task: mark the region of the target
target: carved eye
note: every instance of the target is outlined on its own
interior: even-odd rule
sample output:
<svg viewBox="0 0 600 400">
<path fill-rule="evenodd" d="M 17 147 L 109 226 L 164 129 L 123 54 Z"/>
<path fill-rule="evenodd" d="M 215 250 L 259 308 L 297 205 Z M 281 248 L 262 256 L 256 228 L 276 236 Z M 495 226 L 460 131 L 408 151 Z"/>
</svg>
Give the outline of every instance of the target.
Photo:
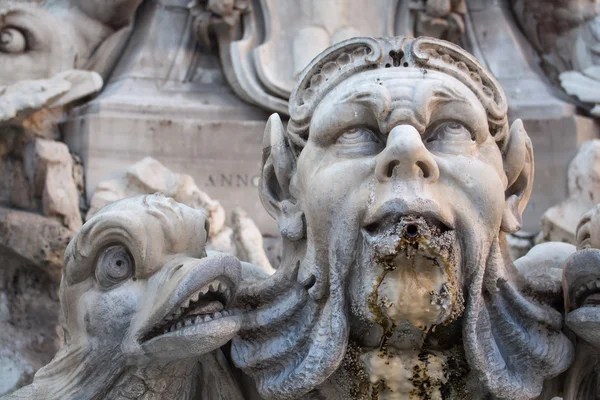
<svg viewBox="0 0 600 400">
<path fill-rule="evenodd" d="M 12 54 L 18 54 L 22 53 L 26 50 L 27 46 L 27 41 L 25 36 L 21 30 L 12 27 L 8 27 L 0 30 L 0 52 Z"/>
<path fill-rule="evenodd" d="M 473 141 L 471 133 L 465 126 L 458 122 L 451 121 L 449 122 L 444 122 L 436 126 L 428 137 L 427 142 L 436 141 L 436 140 L 445 141 Z"/>
<path fill-rule="evenodd" d="M 104 287 L 110 287 L 127 279 L 133 276 L 134 268 L 134 264 L 131 256 L 127 250 L 122 246 L 110 246 L 103 251 L 98 260 L 96 268 L 96 277 L 99 283 Z"/>
<path fill-rule="evenodd" d="M 378 143 L 379 141 L 371 130 L 364 128 L 354 128 L 344 132 L 337 140 L 337 144 L 354 144 L 374 142 Z"/>
</svg>

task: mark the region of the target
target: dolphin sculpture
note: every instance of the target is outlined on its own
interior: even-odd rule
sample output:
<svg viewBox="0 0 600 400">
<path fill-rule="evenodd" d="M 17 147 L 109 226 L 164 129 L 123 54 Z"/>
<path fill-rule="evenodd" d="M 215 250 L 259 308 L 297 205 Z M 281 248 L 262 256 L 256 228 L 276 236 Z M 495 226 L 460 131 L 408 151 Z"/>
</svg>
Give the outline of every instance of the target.
<svg viewBox="0 0 600 400">
<path fill-rule="evenodd" d="M 38 371 L 32 384 L 2 398 L 2 400 L 31 399 L 37 400 L 100 399 L 203 399 L 202 370 L 201 356 L 214 351 L 231 339 L 239 330 L 241 318 L 229 311 L 241 276 L 241 263 L 233 256 L 217 253 L 207 255 L 204 249 L 209 225 L 203 213 L 158 194 L 125 199 L 108 205 L 82 227 L 67 247 L 60 294 L 64 339 L 62 348 L 48 365 Z"/>
</svg>

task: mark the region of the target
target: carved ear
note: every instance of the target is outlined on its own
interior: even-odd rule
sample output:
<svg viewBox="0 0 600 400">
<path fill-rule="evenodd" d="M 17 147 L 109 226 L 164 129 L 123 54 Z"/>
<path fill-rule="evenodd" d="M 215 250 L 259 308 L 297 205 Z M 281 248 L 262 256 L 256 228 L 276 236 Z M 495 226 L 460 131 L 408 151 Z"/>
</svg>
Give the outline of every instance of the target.
<svg viewBox="0 0 600 400">
<path fill-rule="evenodd" d="M 304 237 L 305 230 L 303 213 L 290 193 L 290 183 L 295 166 L 295 158 L 279 115 L 275 113 L 271 115 L 266 125 L 263 140 L 262 172 L 259 189 L 262 203 L 271 216 L 278 221 L 281 234 L 291 240 L 299 240 Z"/>
<path fill-rule="evenodd" d="M 522 121 L 518 119 L 511 124 L 509 139 L 504 155 L 504 167 L 508 182 L 505 194 L 506 200 L 501 226 L 501 230 L 508 233 L 513 233 L 521 229 L 522 223 L 522 214 L 529 200 L 532 188 L 534 175 L 534 159 L 531 141 L 527 133 L 524 128 Z"/>
</svg>

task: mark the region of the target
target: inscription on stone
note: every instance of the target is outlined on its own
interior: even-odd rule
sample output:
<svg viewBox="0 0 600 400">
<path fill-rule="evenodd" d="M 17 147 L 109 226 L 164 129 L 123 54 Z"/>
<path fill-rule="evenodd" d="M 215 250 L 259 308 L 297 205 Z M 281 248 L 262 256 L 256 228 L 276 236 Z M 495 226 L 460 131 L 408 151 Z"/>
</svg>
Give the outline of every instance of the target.
<svg viewBox="0 0 600 400">
<path fill-rule="evenodd" d="M 257 188 L 259 184 L 259 176 L 255 175 L 240 173 L 242 174 L 226 173 L 216 173 L 208 175 L 205 185 L 207 187 L 252 187 Z"/>
</svg>

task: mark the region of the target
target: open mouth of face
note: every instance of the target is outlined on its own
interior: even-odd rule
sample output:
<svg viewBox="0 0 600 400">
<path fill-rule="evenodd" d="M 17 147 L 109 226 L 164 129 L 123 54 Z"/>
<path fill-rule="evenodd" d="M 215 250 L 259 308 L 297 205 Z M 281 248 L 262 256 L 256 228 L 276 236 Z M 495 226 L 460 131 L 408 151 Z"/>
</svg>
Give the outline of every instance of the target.
<svg viewBox="0 0 600 400">
<path fill-rule="evenodd" d="M 221 319 L 233 316 L 233 312 L 227 309 L 232 298 L 233 291 L 227 279 L 216 279 L 193 293 L 177 306 L 160 322 L 146 334 L 142 336 L 141 343 L 147 342 L 158 337 L 192 334 L 199 328 L 203 328 L 208 324 Z"/>
<path fill-rule="evenodd" d="M 446 251 L 450 251 L 452 243 L 448 241 L 454 234 L 454 230 L 439 218 L 434 215 L 424 214 L 426 215 L 400 215 L 383 218 L 366 226 L 364 229 L 369 244 L 373 249 L 375 257 L 381 260 L 393 258 L 399 253 L 409 248 L 418 249 L 438 254 Z"/>
<path fill-rule="evenodd" d="M 396 326 L 401 320 L 407 320 L 415 327 L 426 330 L 435 325 L 452 322 L 462 314 L 463 304 L 460 276 L 460 249 L 456 232 L 434 215 L 398 215 L 365 227 L 366 240 L 371 249 L 373 265 L 379 267 L 380 275 L 373 288 L 369 298 L 371 312 L 380 320 L 386 319 Z"/>
</svg>

